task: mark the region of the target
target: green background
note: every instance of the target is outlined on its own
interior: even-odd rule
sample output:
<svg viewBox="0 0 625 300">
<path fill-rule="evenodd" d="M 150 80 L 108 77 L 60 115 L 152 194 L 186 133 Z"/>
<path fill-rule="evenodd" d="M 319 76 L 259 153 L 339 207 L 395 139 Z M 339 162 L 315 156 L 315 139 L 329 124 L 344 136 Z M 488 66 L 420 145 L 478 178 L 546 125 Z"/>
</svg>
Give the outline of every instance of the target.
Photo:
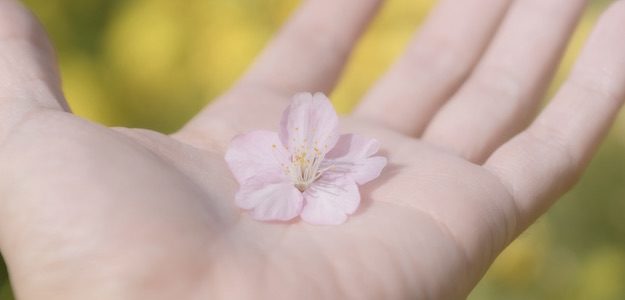
<svg viewBox="0 0 625 300">
<path fill-rule="evenodd" d="M 297 0 L 138 0 L 134 1 L 106 0 L 28 0 L 28 4 L 43 22 L 57 48 L 67 97 L 76 114 L 103 124 L 147 128 L 168 132 L 178 128 L 204 105 L 228 88 L 297 5 Z M 559 201 L 550 212 L 512 244 L 500 257 L 469 299 L 625 299 L 625 117 L 621 116 L 578 186 Z M 340 84 L 332 96 L 339 111 L 348 112 L 374 81 L 402 50 L 435 1 L 390 0 L 357 48 Z M 550 92 L 554 91 L 565 76 L 598 16 L 610 1 L 592 1 L 573 39 Z M 6 271 L 3 265 L 0 269 L 0 300 L 12 299 Z"/>
</svg>

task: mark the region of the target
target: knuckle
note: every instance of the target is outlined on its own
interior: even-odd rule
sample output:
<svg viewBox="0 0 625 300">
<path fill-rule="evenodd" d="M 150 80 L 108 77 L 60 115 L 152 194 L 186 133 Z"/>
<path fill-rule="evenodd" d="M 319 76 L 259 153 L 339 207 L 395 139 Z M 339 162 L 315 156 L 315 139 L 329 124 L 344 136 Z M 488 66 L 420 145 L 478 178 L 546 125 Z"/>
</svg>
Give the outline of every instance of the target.
<svg viewBox="0 0 625 300">
<path fill-rule="evenodd" d="M 480 94 L 485 95 L 484 99 L 492 100 L 497 98 L 498 102 L 515 103 L 522 97 L 522 92 L 521 81 L 515 73 L 503 67 L 489 66 L 480 69 L 470 80 L 468 84 L 474 88 Z"/>
<path fill-rule="evenodd" d="M 410 69 L 416 69 L 421 70 L 430 76 L 437 78 L 453 78 L 458 79 L 464 76 L 471 68 L 471 60 L 467 55 L 462 53 L 462 47 L 457 47 L 450 42 L 442 40 L 437 40 L 433 39 L 426 42 L 413 44 L 403 59 Z"/>
<path fill-rule="evenodd" d="M 571 185 L 576 182 L 580 175 L 581 165 L 581 159 L 572 150 L 571 146 L 565 140 L 559 130 L 546 124 L 541 124 L 540 129 L 530 129 L 525 132 L 525 135 L 534 149 L 533 153 L 538 153 L 542 157 L 548 158 L 548 162 L 551 167 L 553 178 L 561 178 L 562 183 L 567 186 Z"/>
<path fill-rule="evenodd" d="M 599 99 L 600 101 L 613 102 L 620 102 L 625 96 L 625 89 L 619 84 L 614 83 L 613 76 L 608 74 L 593 72 L 580 72 L 571 76 L 567 82 L 566 85 L 574 90 L 578 91 L 583 94 L 588 95 L 594 99 Z"/>
<path fill-rule="evenodd" d="M 283 40 L 288 41 L 291 47 L 297 47 L 297 52 L 304 56 L 319 57 L 320 61 L 327 60 L 336 60 L 341 59 L 349 54 L 351 47 L 351 41 L 337 34 L 335 28 L 328 27 L 321 22 L 309 24 L 302 24 L 297 28 L 285 31 Z"/>
</svg>

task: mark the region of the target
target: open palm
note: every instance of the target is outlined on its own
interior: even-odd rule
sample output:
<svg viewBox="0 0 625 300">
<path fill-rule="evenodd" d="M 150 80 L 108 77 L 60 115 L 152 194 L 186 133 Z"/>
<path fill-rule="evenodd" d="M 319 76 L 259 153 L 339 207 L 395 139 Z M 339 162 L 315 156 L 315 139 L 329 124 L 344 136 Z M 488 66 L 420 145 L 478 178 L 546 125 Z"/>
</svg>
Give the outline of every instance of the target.
<svg viewBox="0 0 625 300">
<path fill-rule="evenodd" d="M 478 0 L 442 1 L 404 55 L 376 85 L 353 114 L 341 120 L 342 132 L 355 132 L 378 139 L 390 163 L 379 178 L 362 187 L 362 207 L 342 226 L 316 226 L 301 222 L 275 223 L 257 222 L 234 206 L 233 197 L 238 187 L 222 157 L 233 135 L 252 129 L 274 129 L 291 95 L 301 90 L 330 92 L 354 41 L 379 4 L 375 0 L 307 1 L 238 84 L 171 137 L 150 130 L 102 127 L 67 113 L 50 45 L 30 15 L 13 0 L 0 0 L 0 243 L 17 295 L 20 299 L 301 299 L 453 299 L 466 297 L 497 255 L 577 180 L 625 97 L 625 2 L 616 3 L 605 13 L 569 80 L 542 114 L 526 128 L 585 1 Z M 556 11 L 557 18 L 536 18 Z"/>
</svg>

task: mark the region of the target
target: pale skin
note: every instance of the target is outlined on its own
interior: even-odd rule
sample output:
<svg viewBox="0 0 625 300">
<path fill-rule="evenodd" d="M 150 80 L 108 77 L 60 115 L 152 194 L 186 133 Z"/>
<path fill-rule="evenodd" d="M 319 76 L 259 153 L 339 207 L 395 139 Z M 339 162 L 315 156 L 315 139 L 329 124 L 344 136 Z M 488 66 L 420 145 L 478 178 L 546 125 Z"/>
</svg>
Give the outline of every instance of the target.
<svg viewBox="0 0 625 300">
<path fill-rule="evenodd" d="M 496 257 L 512 241 L 578 180 L 625 99 L 625 1 L 615 1 L 599 20 L 571 74 L 552 101 L 535 119 L 535 111 L 586 1 L 580 0 L 441 0 L 398 61 L 371 88 L 354 112 L 341 120 L 342 132 L 356 132 L 379 140 L 389 163 L 381 177 L 361 188 L 363 204 L 345 224 L 338 226 L 313 226 L 297 220 L 289 223 L 256 222 L 234 205 L 233 196 L 238 186 L 224 163 L 224 151 L 233 135 L 252 129 L 276 129 L 279 117 L 294 92 L 306 91 L 330 93 L 355 41 L 382 2 L 374 0 L 306 0 L 240 81 L 172 136 L 142 129 L 106 128 L 71 114 L 62 95 L 53 50 L 35 19 L 16 0 L 0 0 L 0 246 L 18 299 L 460 299 L 466 297 Z"/>
</svg>

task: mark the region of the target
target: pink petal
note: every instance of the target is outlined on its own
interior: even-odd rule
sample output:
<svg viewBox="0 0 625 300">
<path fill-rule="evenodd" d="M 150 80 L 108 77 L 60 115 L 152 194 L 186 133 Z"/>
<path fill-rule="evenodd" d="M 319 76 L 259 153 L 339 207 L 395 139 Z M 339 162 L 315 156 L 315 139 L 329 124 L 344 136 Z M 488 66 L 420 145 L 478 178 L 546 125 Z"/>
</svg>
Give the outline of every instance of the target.
<svg viewBox="0 0 625 300">
<path fill-rule="evenodd" d="M 291 103 L 282 116 L 280 127 L 280 138 L 284 146 L 293 154 L 298 153 L 298 150 L 313 154 L 313 151 L 307 151 L 315 148 L 324 153 L 333 148 L 337 142 L 338 136 L 338 117 L 332 105 L 327 97 L 321 93 L 316 93 L 314 96 L 309 93 L 302 93 L 295 95 Z"/>
<path fill-rule="evenodd" d="M 387 163 L 387 158 L 379 156 L 372 156 L 379 150 L 379 144 L 377 140 L 363 137 L 359 135 L 351 134 L 345 134 L 340 136 L 336 145 L 326 156 L 326 160 L 323 164 L 323 167 L 333 165 L 327 172 L 348 174 L 359 184 L 363 184 L 377 178 Z"/>
<path fill-rule="evenodd" d="M 253 177 L 241 186 L 235 197 L 236 204 L 241 208 L 246 209 L 253 209 L 251 214 L 254 219 L 267 221 L 272 220 L 280 220 L 284 221 L 292 219 L 300 214 L 303 203 L 303 197 L 301 192 L 295 188 L 289 178 L 281 174 L 273 174 L 269 173 L 264 176 Z"/>
<path fill-rule="evenodd" d="M 326 154 L 326 158 L 335 159 L 344 158 L 352 160 L 369 157 L 376 153 L 379 149 L 379 143 L 376 139 L 363 137 L 363 136 L 355 134 L 342 134 L 339 138 L 334 148 Z"/>
<path fill-rule="evenodd" d="M 345 222 L 348 214 L 352 214 L 358 207 L 360 203 L 360 195 L 356 183 L 350 178 L 346 176 L 329 176 L 325 174 L 305 190 L 304 195 L 306 202 L 301 214 L 301 218 L 305 221 L 312 224 L 327 225 L 337 225 Z"/>
<path fill-rule="evenodd" d="M 226 153 L 225 158 L 231 171 L 239 183 L 242 184 L 250 178 L 268 173 L 282 172 L 282 164 L 288 164 L 290 155 L 282 145 L 276 133 L 268 131 L 259 131 L 261 130 L 239 135 L 233 138 Z"/>
</svg>

